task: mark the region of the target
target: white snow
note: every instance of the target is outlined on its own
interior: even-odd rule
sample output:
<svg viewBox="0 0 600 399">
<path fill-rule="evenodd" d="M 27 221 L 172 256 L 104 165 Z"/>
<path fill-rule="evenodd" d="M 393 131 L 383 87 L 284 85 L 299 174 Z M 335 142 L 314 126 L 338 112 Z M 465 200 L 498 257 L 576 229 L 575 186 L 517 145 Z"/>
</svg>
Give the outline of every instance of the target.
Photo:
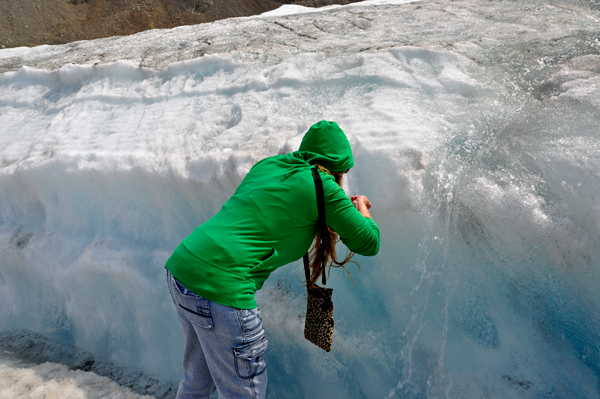
<svg viewBox="0 0 600 399">
<path fill-rule="evenodd" d="M 13 399 L 138 399 L 153 399 L 153 397 L 145 395 L 139 395 L 126 388 L 120 386 L 108 378 L 99 376 L 95 373 L 78 370 L 74 371 L 70 370 L 64 365 L 47 362 L 39 365 L 31 366 L 0 359 L 0 398 Z"/>
<path fill-rule="evenodd" d="M 341 7 L 364 6 L 380 5 L 413 3 L 421 0 L 366 0 L 344 6 L 340 5 L 335 5 L 320 7 L 319 8 L 309 7 L 293 4 L 285 4 L 278 8 L 277 9 L 260 14 L 261 17 L 266 17 L 283 16 L 306 13 L 321 12 Z"/>
</svg>

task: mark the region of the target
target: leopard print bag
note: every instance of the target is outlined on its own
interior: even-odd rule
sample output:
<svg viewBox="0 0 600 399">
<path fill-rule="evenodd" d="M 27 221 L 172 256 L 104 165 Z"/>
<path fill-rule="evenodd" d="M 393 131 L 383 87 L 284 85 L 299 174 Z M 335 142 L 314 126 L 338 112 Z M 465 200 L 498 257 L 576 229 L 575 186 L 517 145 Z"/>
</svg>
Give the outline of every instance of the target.
<svg viewBox="0 0 600 399">
<path fill-rule="evenodd" d="M 323 287 L 316 286 L 312 289 L 308 288 L 308 283 L 310 279 L 310 274 L 308 252 L 303 257 L 307 286 L 307 309 L 305 323 L 304 335 L 306 339 L 321 348 L 327 352 L 331 351 L 333 332 L 334 328 L 332 295 L 333 289 L 329 288 L 325 288 L 326 283 L 325 264 L 323 264 L 323 272 L 322 279 Z M 318 221 L 322 240 L 321 244 L 322 254 L 321 259 L 324 259 L 324 250 L 327 237 L 327 227 L 325 222 L 324 197 L 322 182 L 316 166 L 312 171 L 316 189 L 318 209 Z"/>
<path fill-rule="evenodd" d="M 327 352 L 331 351 L 334 326 L 333 313 L 332 288 L 317 287 L 314 289 L 309 289 L 307 293 L 308 294 L 307 309 L 304 333 L 305 338 L 309 341 L 323 349 Z"/>
</svg>

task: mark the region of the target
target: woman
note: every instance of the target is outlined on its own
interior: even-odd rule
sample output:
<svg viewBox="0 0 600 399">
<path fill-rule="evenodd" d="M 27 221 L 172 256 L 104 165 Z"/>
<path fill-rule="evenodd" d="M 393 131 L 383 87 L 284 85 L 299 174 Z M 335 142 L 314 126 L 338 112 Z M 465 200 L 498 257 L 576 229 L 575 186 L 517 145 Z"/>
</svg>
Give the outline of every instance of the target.
<svg viewBox="0 0 600 399">
<path fill-rule="evenodd" d="M 253 166 L 233 195 L 216 215 L 193 231 L 178 247 L 167 262 L 169 288 L 176 306 L 185 342 L 183 365 L 183 378 L 179 386 L 177 399 L 208 398 L 218 389 L 220 399 L 265 398 L 267 375 L 264 354 L 267 346 L 259 310 L 254 298 L 255 293 L 274 270 L 303 256 L 315 238 L 318 228 L 318 215 L 314 181 L 311 170 L 314 164 L 320 167 L 325 199 L 326 222 L 335 241 L 336 233 L 351 251 L 368 256 L 375 255 L 379 249 L 379 230 L 369 213 L 370 203 L 364 195 L 348 198 L 341 187 L 341 176 L 353 166 L 351 147 L 344 133 L 335 122 L 321 121 L 312 126 L 305 135 L 298 151 L 264 159 Z M 351 256 L 338 263 L 334 244 L 326 249 L 326 257 L 342 268 Z M 323 271 L 320 263 L 312 259 L 311 287 Z"/>
</svg>

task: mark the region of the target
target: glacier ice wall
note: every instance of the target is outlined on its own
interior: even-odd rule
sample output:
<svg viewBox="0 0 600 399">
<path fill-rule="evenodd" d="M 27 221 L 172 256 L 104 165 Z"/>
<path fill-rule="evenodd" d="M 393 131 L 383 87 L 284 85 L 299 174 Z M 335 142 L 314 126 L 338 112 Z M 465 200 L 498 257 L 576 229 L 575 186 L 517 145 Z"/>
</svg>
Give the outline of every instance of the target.
<svg viewBox="0 0 600 399">
<path fill-rule="evenodd" d="M 255 161 L 263 157 L 295 150 L 308 126 L 321 119 L 337 120 L 352 140 L 356 164 L 346 182 L 347 193 L 366 193 L 374 204 L 373 215 L 382 230 L 382 250 L 376 258 L 359 258 L 362 271 L 353 270 L 354 285 L 334 272 L 336 329 L 333 353 L 326 355 L 302 339 L 304 303 L 300 263 L 277 269 L 258 296 L 269 341 L 269 398 L 481 398 L 597 398 L 600 394 L 599 244 L 600 102 L 600 15 L 595 4 L 584 2 L 433 2 L 337 8 L 323 12 L 282 17 L 245 18 L 73 44 L 0 50 L 0 309 L 0 329 L 26 328 L 133 368 L 141 366 L 166 378 L 178 378 L 182 344 L 176 319 L 165 285 L 163 264 L 180 240 L 219 209 Z"/>
</svg>

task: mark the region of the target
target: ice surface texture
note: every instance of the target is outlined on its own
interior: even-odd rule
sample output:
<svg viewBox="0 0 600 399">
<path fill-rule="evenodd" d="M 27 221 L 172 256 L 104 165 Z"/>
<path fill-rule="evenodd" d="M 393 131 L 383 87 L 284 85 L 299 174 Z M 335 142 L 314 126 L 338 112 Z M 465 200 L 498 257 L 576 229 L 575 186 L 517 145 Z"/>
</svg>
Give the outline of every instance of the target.
<svg viewBox="0 0 600 399">
<path fill-rule="evenodd" d="M 183 343 L 165 283 L 164 262 L 182 238 L 220 209 L 253 164 L 265 156 L 294 151 L 307 127 L 321 119 L 336 120 L 351 138 L 356 165 L 346 179 L 348 194 L 368 194 L 382 234 L 381 253 L 375 258 L 358 258 L 363 273 L 354 273 L 355 287 L 334 272 L 336 328 L 332 353 L 325 354 L 302 339 L 305 299 L 299 281 L 303 269 L 300 262 L 277 270 L 258 295 L 270 344 L 268 355 L 271 398 L 597 398 L 600 394 L 600 258 L 600 140 L 600 14 L 591 2 L 435 1 L 400 5 L 352 6 L 287 17 L 245 18 L 61 46 L 0 50 L 0 256 L 0 328 L 26 328 L 132 367 L 143 367 L 167 377 L 178 377 Z"/>
<path fill-rule="evenodd" d="M 0 394 L 2 398 L 19 399 L 41 398 L 51 399 L 153 399 L 153 396 L 139 395 L 126 388 L 121 387 L 108 378 L 99 376 L 91 372 L 72 370 L 61 364 L 51 363 L 45 363 L 28 367 L 28 366 L 0 360 Z"/>
<path fill-rule="evenodd" d="M 0 332 L 0 398 L 43 398 L 48 399 L 103 398 L 139 398 L 139 393 L 156 399 L 171 398 L 175 396 L 178 382 L 161 379 L 151 375 L 140 367 L 122 367 L 88 352 L 64 343 L 52 340 L 40 334 L 24 329 L 11 329 Z"/>
</svg>

